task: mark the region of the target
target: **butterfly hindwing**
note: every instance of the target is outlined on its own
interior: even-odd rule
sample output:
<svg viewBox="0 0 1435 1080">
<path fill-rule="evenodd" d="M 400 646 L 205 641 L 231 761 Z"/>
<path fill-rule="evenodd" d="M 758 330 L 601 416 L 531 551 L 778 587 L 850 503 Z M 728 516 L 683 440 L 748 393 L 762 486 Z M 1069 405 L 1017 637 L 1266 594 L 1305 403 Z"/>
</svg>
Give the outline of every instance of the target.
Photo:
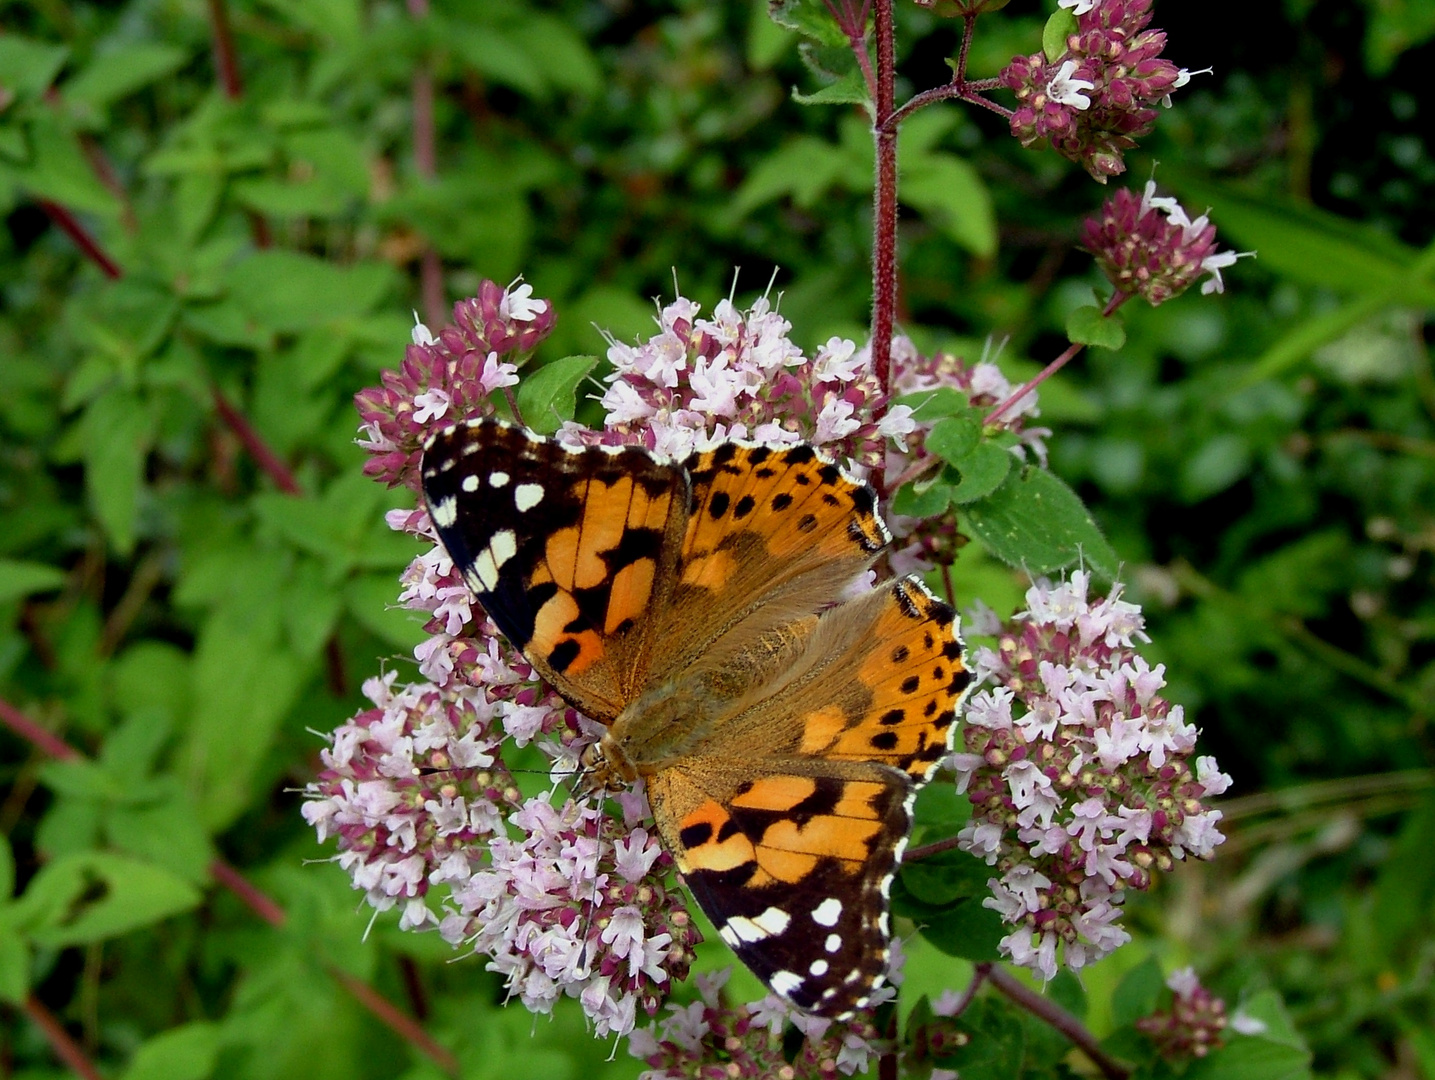
<svg viewBox="0 0 1435 1080">
<path fill-rule="evenodd" d="M 700 762 L 649 779 L 649 799 L 668 808 L 659 819 L 660 829 L 691 892 L 729 947 L 771 988 L 799 1008 L 839 1017 L 864 1006 L 885 977 L 890 937 L 886 901 L 899 850 L 909 828 L 908 779 L 890 769 L 861 763 L 816 770 L 808 762 L 728 761 Z M 734 775 L 747 777 L 733 788 Z"/>
<path fill-rule="evenodd" d="M 445 429 L 426 444 L 421 473 L 430 515 L 447 551 L 499 629 L 567 699 L 593 718 L 609 722 L 636 693 L 646 678 L 653 637 L 650 612 L 666 610 L 687 503 L 687 480 L 682 470 L 639 448 L 570 448 L 497 421 L 477 420 Z"/>
</svg>

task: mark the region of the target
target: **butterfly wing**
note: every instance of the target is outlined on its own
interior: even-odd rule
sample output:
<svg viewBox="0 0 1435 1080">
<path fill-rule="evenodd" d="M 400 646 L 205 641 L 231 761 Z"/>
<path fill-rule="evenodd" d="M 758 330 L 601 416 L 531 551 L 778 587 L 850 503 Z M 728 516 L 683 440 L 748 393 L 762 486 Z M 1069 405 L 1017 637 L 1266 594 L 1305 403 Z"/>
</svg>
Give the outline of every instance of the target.
<svg viewBox="0 0 1435 1080">
<path fill-rule="evenodd" d="M 692 894 L 737 956 L 774 991 L 800 1008 L 831 1017 L 844 1017 L 869 1003 L 871 992 L 883 982 L 890 945 L 886 898 L 898 856 L 909 827 L 908 779 L 876 764 L 854 763 L 821 769 L 797 762 L 778 762 L 755 755 L 744 759 L 708 759 L 649 778 L 649 800 L 673 812 L 658 815 L 659 828 Z"/>
<path fill-rule="evenodd" d="M 876 512 L 874 493 L 810 446 L 770 447 L 727 443 L 692 456 L 685 462 L 691 481 L 690 505 L 672 599 L 659 635 L 654 671 L 682 672 L 701 659 L 706 667 L 724 667 L 735 651 L 750 648 L 754 639 L 832 602 L 848 582 L 868 567 L 891 538 Z"/>
<path fill-rule="evenodd" d="M 498 628 L 567 700 L 593 718 L 610 723 L 646 681 L 655 638 L 650 613 L 668 608 L 686 515 L 689 485 L 682 469 L 638 448 L 570 448 L 496 420 L 476 420 L 445 429 L 426 444 L 420 472 L 431 519 L 448 553 Z"/>
<path fill-rule="evenodd" d="M 801 654 L 737 703 L 700 754 L 649 777 L 649 794 L 662 832 L 694 895 L 728 944 L 769 986 L 799 1007 L 832 1017 L 863 1007 L 883 981 L 891 941 L 886 898 L 911 826 L 911 799 L 951 745 L 957 709 L 969 683 L 951 607 L 935 599 L 915 578 L 897 581 L 831 610 L 810 625 Z"/>
</svg>

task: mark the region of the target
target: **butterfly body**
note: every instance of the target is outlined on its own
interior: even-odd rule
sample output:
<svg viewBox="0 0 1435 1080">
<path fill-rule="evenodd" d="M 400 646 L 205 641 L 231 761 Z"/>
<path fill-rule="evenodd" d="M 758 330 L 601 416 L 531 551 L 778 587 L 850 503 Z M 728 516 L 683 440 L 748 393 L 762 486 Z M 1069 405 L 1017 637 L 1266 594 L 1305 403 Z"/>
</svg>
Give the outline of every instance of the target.
<svg viewBox="0 0 1435 1080">
<path fill-rule="evenodd" d="M 564 697 L 607 729 L 585 756 L 589 789 L 617 789 L 643 778 L 660 835 L 695 898 L 739 957 L 774 990 L 803 1009 L 838 1018 L 864 1006 L 884 978 L 890 938 L 886 896 L 910 828 L 912 799 L 950 746 L 958 707 L 969 682 L 952 610 L 913 579 L 896 580 L 845 601 L 842 593 L 889 542 L 871 492 L 809 446 L 767 447 L 727 443 L 675 463 L 638 448 L 571 448 L 486 419 L 450 428 L 429 441 L 421 469 L 430 515 L 446 548 L 496 625 Z"/>
</svg>

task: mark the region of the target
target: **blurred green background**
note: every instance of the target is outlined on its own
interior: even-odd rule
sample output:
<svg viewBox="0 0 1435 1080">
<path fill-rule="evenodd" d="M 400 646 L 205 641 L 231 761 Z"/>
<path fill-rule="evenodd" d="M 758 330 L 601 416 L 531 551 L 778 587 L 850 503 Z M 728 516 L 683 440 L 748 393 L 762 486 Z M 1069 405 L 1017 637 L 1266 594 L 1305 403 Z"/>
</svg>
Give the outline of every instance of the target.
<svg viewBox="0 0 1435 1080">
<path fill-rule="evenodd" d="M 859 112 L 797 105 L 789 91 L 817 86 L 761 2 L 602 0 L 364 3 L 359 0 L 29 0 L 0 12 L 0 696 L 12 727 L 26 720 L 59 735 L 82 759 L 0 729 L 0 898 L 0 1028 L 0 1076 L 65 1076 L 40 1021 L 54 1016 L 107 1075 L 138 1078 L 432 1076 L 454 1060 L 463 1077 L 633 1076 L 639 1064 L 586 1037 L 576 1009 L 533 1023 L 478 961 L 453 963 L 447 946 L 364 910 L 297 813 L 324 732 L 361 706 L 359 682 L 408 656 L 421 631 L 391 604 L 413 547 L 381 518 L 401 497 L 361 478 L 351 395 L 400 360 L 415 309 L 433 325 L 481 280 L 525 276 L 560 316 L 537 361 L 605 348 L 594 324 L 627 339 L 650 328 L 651 300 L 679 286 L 708 309 L 732 288 L 744 303 L 774 281 L 800 344 L 866 334 L 871 144 Z M 1155 10 L 1177 64 L 1204 68 L 1127 163 L 1132 186 L 1154 176 L 1195 214 L 1209 206 L 1225 246 L 1260 252 L 1227 272 L 1227 294 L 1126 311 L 1126 347 L 1088 352 L 1042 391 L 1054 468 L 1090 502 L 1148 613 L 1152 655 L 1236 785 L 1226 800 L 1230 840 L 1214 864 L 1182 867 L 1128 909 L 1134 944 L 1084 975 L 1094 1031 L 1111 1025 L 1111 986 L 1145 958 L 1197 966 L 1232 1006 L 1265 988 L 1279 992 L 1321 1078 L 1435 1078 L 1435 834 L 1431 718 L 1435 700 L 1435 400 L 1428 321 L 1435 304 L 1435 166 L 1429 146 L 1435 0 L 1258 0 L 1236 8 L 1166 2 Z M 1074 165 L 1017 147 L 997 115 L 945 106 L 921 112 L 903 132 L 902 325 L 920 345 L 977 357 L 993 336 L 1009 375 L 1029 375 L 1064 347 L 1063 319 L 1102 283 L 1073 242 L 1105 193 Z M 953 27 L 900 0 L 900 98 L 947 80 Z M 1017 0 L 979 23 L 970 71 L 979 78 L 1037 47 L 1045 10 Z M 1010 613 L 1025 585 L 970 546 L 956 567 L 959 590 Z M 969 967 L 917 948 L 913 991 L 963 985 Z M 234 867 L 283 908 L 268 922 L 214 877 Z M 296 495 L 255 464 L 247 426 L 290 468 Z M 386 1023 L 376 995 L 415 1019 L 446 1052 Z M 432 95 L 433 152 L 416 143 L 415 103 Z M 230 78 L 214 60 L 218 11 L 238 66 Z M 87 259 L 68 223 L 103 249 Z"/>
</svg>

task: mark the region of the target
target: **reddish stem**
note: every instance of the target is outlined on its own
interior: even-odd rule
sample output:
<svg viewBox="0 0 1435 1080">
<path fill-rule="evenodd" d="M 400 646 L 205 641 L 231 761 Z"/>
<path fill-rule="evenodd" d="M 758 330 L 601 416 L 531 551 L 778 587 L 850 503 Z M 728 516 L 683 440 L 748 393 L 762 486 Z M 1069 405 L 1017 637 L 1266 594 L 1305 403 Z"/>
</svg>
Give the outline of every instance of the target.
<svg viewBox="0 0 1435 1080">
<path fill-rule="evenodd" d="M 59 737 L 33 720 L 7 701 L 0 699 L 0 720 L 15 733 L 33 745 L 37 749 L 55 760 L 74 760 L 80 758 L 80 754 Z"/>
<path fill-rule="evenodd" d="M 38 204 L 61 230 L 66 233 L 86 257 L 96 264 L 106 276 L 113 280 L 123 277 L 123 271 L 109 256 L 98 243 L 84 228 L 69 210 L 58 204 L 46 199 L 38 199 Z"/>
<path fill-rule="evenodd" d="M 992 409 L 983 420 L 986 425 L 991 425 L 1006 411 L 1037 388 L 1044 381 L 1063 367 L 1085 347 L 1079 343 L 1073 343 L 1032 379 L 1020 387 L 1001 403 Z"/>
<path fill-rule="evenodd" d="M 22 1007 L 24 1012 L 42 1032 L 57 1057 L 73 1072 L 84 1080 L 103 1080 L 102 1074 L 88 1058 L 78 1043 L 71 1037 L 58 1020 L 32 993 L 26 997 Z"/>
<path fill-rule="evenodd" d="M 218 884 L 230 890 L 252 911 L 267 923 L 277 928 L 282 926 L 286 919 L 286 913 L 282 907 L 246 879 L 237 869 L 220 859 L 210 861 L 208 868 L 211 878 Z"/>
<path fill-rule="evenodd" d="M 242 78 L 238 65 L 225 0 L 209 0 L 208 6 L 216 71 L 224 95 L 232 102 L 242 98 L 244 91 Z"/>
<path fill-rule="evenodd" d="M 995 965 L 988 965 L 987 976 L 992 985 L 1010 1000 L 1059 1032 L 1084 1052 L 1107 1080 L 1127 1080 L 1131 1071 L 1107 1055 L 1101 1048 L 1096 1038 L 1077 1019 L 1054 1002 L 1036 993 L 1003 969 Z"/>
<path fill-rule="evenodd" d="M 457 1076 L 459 1072 L 458 1060 L 452 1052 L 432 1038 L 417 1021 L 403 1012 L 360 979 L 330 964 L 327 969 L 333 978 L 346 988 L 363 1007 L 402 1038 L 414 1045 L 450 1076 Z"/>
<path fill-rule="evenodd" d="M 301 495 L 302 490 L 289 468 L 265 442 L 248 421 L 228 400 L 217 387 L 212 387 L 212 393 L 217 412 L 226 425 L 231 429 L 255 461 L 282 491 L 291 495 Z"/>
<path fill-rule="evenodd" d="M 874 8 L 874 28 L 876 43 L 875 151 L 876 163 L 874 210 L 872 359 L 881 394 L 873 419 L 881 420 L 891 393 L 891 346 L 895 319 L 898 215 L 897 200 L 897 129 L 888 122 L 894 111 L 895 63 L 893 0 L 876 0 Z M 873 479 L 881 481 L 880 470 Z"/>
<path fill-rule="evenodd" d="M 955 835 L 941 840 L 910 849 L 904 854 L 903 863 L 917 861 L 958 847 L 961 839 Z"/>
<path fill-rule="evenodd" d="M 990 425 L 1006 411 L 1063 367 L 1081 351 L 1084 345 L 1080 343 L 1073 343 L 1032 379 L 1017 390 L 984 417 L 984 424 Z M 1110 317 L 1126 300 L 1130 299 L 1131 294 L 1116 292 L 1105 306 L 1102 313 L 1102 317 Z"/>
</svg>

